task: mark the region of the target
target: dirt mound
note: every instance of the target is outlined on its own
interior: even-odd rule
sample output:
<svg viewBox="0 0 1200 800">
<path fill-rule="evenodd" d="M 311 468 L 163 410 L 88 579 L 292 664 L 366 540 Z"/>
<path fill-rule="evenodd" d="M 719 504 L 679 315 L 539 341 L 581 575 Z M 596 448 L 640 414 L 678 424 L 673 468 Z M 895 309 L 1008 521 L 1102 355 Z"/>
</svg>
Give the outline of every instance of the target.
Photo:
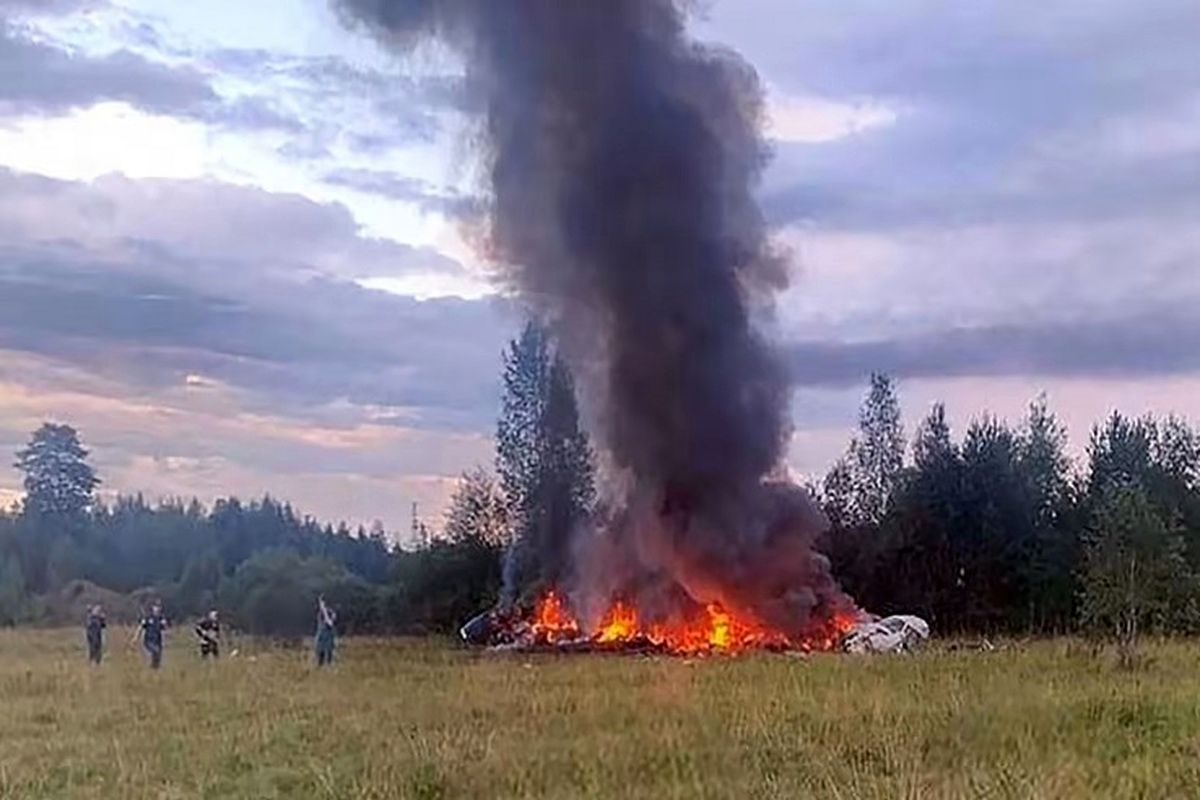
<svg viewBox="0 0 1200 800">
<path fill-rule="evenodd" d="M 55 624 L 82 623 L 90 606 L 94 604 L 102 605 L 110 622 L 121 623 L 133 622 L 138 618 L 143 599 L 139 597 L 139 591 L 129 595 L 122 594 L 85 580 L 72 580 L 63 586 L 58 592 L 44 596 L 46 621 Z"/>
</svg>

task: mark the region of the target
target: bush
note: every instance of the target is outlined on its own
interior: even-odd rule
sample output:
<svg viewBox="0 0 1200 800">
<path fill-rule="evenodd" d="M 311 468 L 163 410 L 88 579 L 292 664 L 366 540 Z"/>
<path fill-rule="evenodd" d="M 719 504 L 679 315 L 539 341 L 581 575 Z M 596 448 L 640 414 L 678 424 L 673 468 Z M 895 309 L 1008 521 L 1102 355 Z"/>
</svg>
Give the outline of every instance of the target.
<svg viewBox="0 0 1200 800">
<path fill-rule="evenodd" d="M 404 633 L 451 632 L 472 616 L 496 603 L 501 582 L 500 549 L 477 540 L 462 542 L 438 542 L 426 549 L 402 555 L 398 564 L 396 580 L 384 600 L 386 616 L 393 629 Z"/>
<path fill-rule="evenodd" d="M 278 549 L 259 553 L 242 564 L 231 578 L 222 583 L 218 595 L 218 604 L 235 625 L 252 634 L 296 637 L 308 635 L 314 630 L 317 598 L 323 593 L 339 616 L 339 629 L 344 633 L 366 632 L 370 622 L 378 619 L 377 596 L 371 586 L 336 563 L 322 558 L 303 558 L 292 550 Z"/>
</svg>

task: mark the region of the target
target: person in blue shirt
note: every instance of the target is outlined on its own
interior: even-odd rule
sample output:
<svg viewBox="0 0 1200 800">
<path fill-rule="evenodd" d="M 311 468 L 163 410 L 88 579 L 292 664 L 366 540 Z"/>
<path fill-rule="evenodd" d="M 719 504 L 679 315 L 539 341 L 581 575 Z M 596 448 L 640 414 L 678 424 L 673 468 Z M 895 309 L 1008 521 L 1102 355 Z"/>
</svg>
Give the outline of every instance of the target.
<svg viewBox="0 0 1200 800">
<path fill-rule="evenodd" d="M 85 623 L 85 630 L 89 660 L 93 664 L 100 664 L 102 659 L 103 645 L 103 632 L 107 626 L 105 613 L 101 605 L 96 604 L 89 607 Z"/>
<path fill-rule="evenodd" d="M 142 618 L 139 624 L 139 630 L 143 646 L 149 658 L 150 668 L 155 669 L 160 668 L 162 659 L 164 640 L 164 633 L 168 626 L 168 622 L 163 614 L 161 603 L 156 601 L 151 607 L 150 612 Z"/>
<path fill-rule="evenodd" d="M 317 666 L 322 667 L 332 663 L 335 646 L 336 634 L 336 613 L 326 604 L 323 596 L 319 596 L 318 600 L 316 632 L 314 638 L 314 648 Z"/>
</svg>

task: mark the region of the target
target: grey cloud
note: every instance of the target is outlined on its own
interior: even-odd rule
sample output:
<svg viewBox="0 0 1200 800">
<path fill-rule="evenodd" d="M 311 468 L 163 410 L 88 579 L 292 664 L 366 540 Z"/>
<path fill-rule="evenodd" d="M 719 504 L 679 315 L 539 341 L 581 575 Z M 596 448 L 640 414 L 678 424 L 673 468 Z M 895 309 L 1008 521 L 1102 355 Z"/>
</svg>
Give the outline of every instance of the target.
<svg viewBox="0 0 1200 800">
<path fill-rule="evenodd" d="M 512 326 L 505 309 L 483 301 L 438 300 L 422 301 L 365 290 L 352 284 L 320 279 L 293 281 L 264 277 L 226 287 L 215 277 L 208 291 L 156 276 L 157 262 L 124 261 L 116 264 L 61 253 L 0 251 L 0 348 L 31 353 L 68 362 L 149 392 L 182 386 L 186 375 L 197 374 L 252 393 L 245 405 L 275 414 L 323 415 L 323 406 L 342 399 L 352 405 L 408 408 L 395 422 L 419 427 L 486 428 L 492 420 L 499 352 Z"/>
<path fill-rule="evenodd" d="M 1077 156 L 1066 156 L 1041 168 L 1035 185 L 1011 186 L 1000 180 L 984 180 L 968 177 L 948 181 L 939 176 L 913 177 L 899 191 L 879 182 L 888 176 L 884 162 L 897 158 L 886 146 L 855 143 L 831 145 L 818 149 L 788 146 L 794 154 L 791 166 L 813 178 L 771 191 L 764 199 L 765 210 L 777 225 L 808 218 L 831 228 L 883 231 L 896 228 L 976 225 L 993 223 L 1046 224 L 1081 221 L 1099 223 L 1122 218 L 1152 218 L 1166 221 L 1195 218 L 1200 208 L 1200 136 L 1195 156 L 1155 156 L 1122 162 L 1081 163 Z M 823 152 L 850 175 L 839 176 L 817 165 Z M 893 168 L 891 177 L 901 170 Z"/>
<path fill-rule="evenodd" d="M 1197 333 L 1182 310 L 1200 301 L 1200 237 L 1193 222 L 1200 213 L 1200 68 L 1192 40 L 1200 25 L 1200 6 L 1189 0 L 1049 0 L 1017 9 L 994 3 L 946 4 L 933 0 L 883 6 L 868 0 L 816 0 L 799 7 L 789 0 L 717 0 L 704 34 L 741 49 L 782 96 L 884 105 L 898 113 L 895 121 L 822 143 L 780 142 L 762 188 L 765 210 L 795 248 L 802 272 L 784 309 L 805 339 L 793 358 L 798 379 L 819 384 L 857 380 L 873 368 L 913 375 L 1140 375 L 1196 372 Z"/>
<path fill-rule="evenodd" d="M 363 169 L 338 169 L 328 172 L 324 177 L 324 181 L 332 185 L 342 186 L 366 193 L 375 194 L 419 206 L 423 211 L 431 211 L 455 217 L 478 215 L 483 203 L 478 199 L 440 190 L 421 180 L 392 172 Z"/>
<path fill-rule="evenodd" d="M 310 133 L 298 138 L 292 139 L 277 148 L 276 152 L 287 158 L 302 161 L 318 161 L 333 157 L 327 137 Z"/>
<path fill-rule="evenodd" d="M 280 110 L 268 100 L 260 97 L 245 97 L 213 104 L 203 112 L 202 116 L 206 121 L 230 128 L 249 130 L 274 130 L 287 132 L 293 134 L 303 134 L 307 129 L 306 125 L 297 118 Z"/>
<path fill-rule="evenodd" d="M 501 305 L 448 299 L 423 302 L 360 288 L 350 276 L 461 269 L 455 261 L 435 252 L 361 237 L 346 209 L 293 196 L 205 181 L 134 181 L 113 176 L 84 184 L 0 171 L 0 347 L 59 359 L 150 390 L 179 386 L 189 372 L 250 391 L 265 410 L 287 409 L 298 414 L 323 414 L 322 406 L 342 399 L 354 405 L 414 409 L 415 422 L 397 410 L 397 423 L 455 427 L 478 426 L 491 418 L 498 355 L 513 321 Z"/>
<path fill-rule="evenodd" d="M 752 50 L 755 63 L 775 82 L 787 88 L 838 97 L 869 96 L 913 101 L 953 111 L 969 107 L 997 111 L 978 121 L 980 130 L 995 129 L 1002 138 L 1015 125 L 1034 120 L 1061 120 L 1064 115 L 1090 117 L 1119 108 L 1154 105 L 1185 90 L 1186 81 L 1200 74 L 1191 46 L 1200 11 L 1190 0 L 1148 0 L 1134 5 L 1118 0 L 1050 0 L 1017 12 L 1002 4 L 945 5 L 935 2 L 914 2 L 882 10 L 869 0 L 822 0 L 807 4 L 794 25 L 763 25 L 762 20 L 796 16 L 796 6 L 788 0 L 724 1 L 715 10 L 711 33 Z"/>
<path fill-rule="evenodd" d="M 1200 113 L 1195 108 L 1195 86 L 1200 84 L 1200 59 L 1194 58 L 1193 31 L 1200 29 L 1200 6 L 1188 0 L 1154 0 L 1134 4 L 1108 0 L 1052 0 L 1018 11 L 996 4 L 911 3 L 882 9 L 864 1 L 809 3 L 801 10 L 786 0 L 750 0 L 717 4 L 708 33 L 746 48 L 773 84 L 792 94 L 817 94 L 834 100 L 872 97 L 900 110 L 896 124 L 825 144 L 782 144 L 766 192 L 773 217 L 780 223 L 804 218 L 825 225 L 859 228 L 894 225 L 947 225 L 1039 216 L 1045 219 L 1103 219 L 1120 214 L 1169 212 L 1181 200 L 1194 209 L 1199 192 L 1186 178 L 1200 170 Z M 1192 129 L 1192 135 L 1176 132 L 1168 153 L 1156 152 L 1154 127 L 1165 125 Z M 760 20 L 798 16 L 796 25 L 767 26 Z M 1135 130 L 1112 141 L 1114 126 Z"/>
<path fill-rule="evenodd" d="M 299 195 L 273 193 L 260 189 L 204 180 L 130 179 L 117 175 L 104 176 L 89 184 L 53 180 L 0 169 L 0 243 L 45 243 L 61 239 L 95 247 L 126 247 L 154 253 L 155 247 L 163 247 L 162 269 L 171 268 L 173 255 L 181 258 L 179 273 L 193 272 L 193 262 L 220 264 L 227 262 L 251 263 L 256 271 L 294 273 L 297 269 L 349 278 L 395 276 L 417 272 L 457 274 L 463 269 L 456 261 L 436 251 L 363 236 L 348 209 L 338 204 L 321 204 Z"/>
<path fill-rule="evenodd" d="M 354 64 L 336 56 L 303 56 L 252 49 L 203 49 L 181 42 L 152 17 L 129 11 L 113 21 L 130 49 L 100 57 L 71 52 L 46 35 L 28 36 L 29 31 L 16 26 L 0 26 L 0 76 L 13 76 L 0 85 L 0 114 L 56 113 L 106 100 L 124 101 L 156 113 L 172 114 L 238 130 L 272 130 L 305 137 L 305 144 L 290 147 L 290 155 L 307 160 L 322 160 L 337 143 L 370 155 L 416 141 L 431 143 L 444 131 L 443 112 L 471 107 L 462 79 L 453 75 L 413 76 L 400 66 L 387 71 Z M 38 0 L 0 0 L 15 10 L 66 13 L 91 7 L 85 0 L 62 0 L 43 7 Z M 256 86 L 250 97 L 221 97 L 210 80 L 216 75 L 236 76 Z M 357 120 L 354 131 L 337 121 L 349 118 Z M 286 111 L 275 102 L 282 97 L 289 101 Z M 158 61 L 169 56 L 172 66 Z"/>
<path fill-rule="evenodd" d="M 151 111 L 169 114 L 188 113 L 205 104 L 214 102 L 218 99 L 203 74 L 187 68 L 174 68 L 152 63 L 128 51 L 120 51 L 103 57 L 87 58 L 21 37 L 8 29 L 0 38 L 0 89 L 0 109 L 10 113 L 56 113 L 106 100 L 128 102 Z"/>
<path fill-rule="evenodd" d="M 349 133 L 346 138 L 353 150 L 368 156 L 380 156 L 394 149 L 397 145 L 397 137 L 393 134 L 369 134 Z"/>
<path fill-rule="evenodd" d="M 434 142 L 444 131 L 443 113 L 472 110 L 475 106 L 461 78 L 453 75 L 412 75 L 401 66 L 387 71 L 353 64 L 337 56 L 298 56 L 252 49 L 223 49 L 214 51 L 188 54 L 208 65 L 212 70 L 236 75 L 268 85 L 302 100 L 309 116 L 308 123 L 323 150 L 336 141 L 367 155 L 378 154 L 410 142 Z M 355 130 L 346 130 L 345 126 L 327 124 L 326 120 L 352 117 L 357 120 Z"/>
<path fill-rule="evenodd" d="M 300 121 L 274 107 L 268 100 L 259 97 L 223 98 L 213 89 L 209 75 L 194 66 L 157 63 L 127 49 L 96 57 L 73 52 L 41 39 L 34 39 L 19 27 L 8 25 L 0 17 L 0 115 L 56 114 L 106 101 L 120 101 L 151 112 L 195 119 L 234 129 L 298 132 L 305 128 Z M 83 6 L 54 6 L 63 13 Z"/>
<path fill-rule="evenodd" d="M 403 117 L 415 108 L 423 111 L 440 110 L 478 110 L 479 103 L 470 93 L 462 77 L 452 74 L 414 74 L 399 63 L 392 70 L 383 70 L 352 63 L 338 56 L 294 56 L 262 50 L 224 49 L 206 54 L 206 58 L 217 70 L 234 72 L 250 77 L 271 77 L 288 79 L 306 86 L 311 92 L 329 97 L 343 97 L 350 95 L 380 103 L 382 108 Z"/>
<path fill-rule="evenodd" d="M 107 5 L 107 0 L 0 0 L 0 21 L 7 14 L 26 14 L 47 16 L 61 14 L 71 13 L 82 10 L 88 10 Z"/>
<path fill-rule="evenodd" d="M 902 378 L 934 378 L 1013 375 L 1033 376 L 1131 378 L 1200 372 L 1200 320 L 1184 309 L 1166 309 L 1112 319 L 948 329 L 909 337 L 861 342 L 794 342 L 789 348 L 789 365 L 796 383 L 807 386 L 840 386 L 857 384 L 872 371 L 884 371 Z"/>
</svg>

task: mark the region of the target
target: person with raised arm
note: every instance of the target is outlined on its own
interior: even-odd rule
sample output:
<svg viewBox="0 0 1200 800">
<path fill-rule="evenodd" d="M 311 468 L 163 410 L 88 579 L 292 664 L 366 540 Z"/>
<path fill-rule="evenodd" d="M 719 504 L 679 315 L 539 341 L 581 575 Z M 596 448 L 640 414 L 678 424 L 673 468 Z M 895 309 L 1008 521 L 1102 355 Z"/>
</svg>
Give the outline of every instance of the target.
<svg viewBox="0 0 1200 800">
<path fill-rule="evenodd" d="M 317 666 L 322 667 L 332 663 L 334 654 L 336 635 L 336 613 L 326 603 L 322 594 L 318 599 L 316 632 L 314 638 L 314 648 Z"/>
</svg>

